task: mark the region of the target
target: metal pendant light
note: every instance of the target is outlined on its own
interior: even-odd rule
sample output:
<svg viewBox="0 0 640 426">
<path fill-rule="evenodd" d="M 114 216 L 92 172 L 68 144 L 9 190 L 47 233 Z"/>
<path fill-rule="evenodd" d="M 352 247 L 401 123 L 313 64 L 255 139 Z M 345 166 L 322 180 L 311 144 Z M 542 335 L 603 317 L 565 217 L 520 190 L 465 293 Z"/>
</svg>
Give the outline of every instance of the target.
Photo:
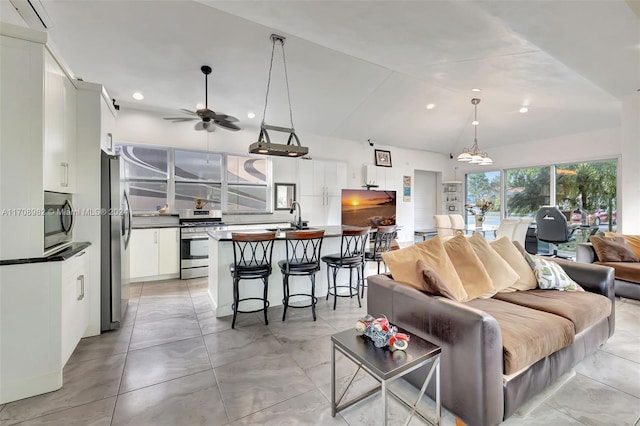
<svg viewBox="0 0 640 426">
<path fill-rule="evenodd" d="M 472 123 L 474 126 L 474 142 L 471 148 L 464 148 L 461 154 L 457 158 L 458 161 L 463 162 L 467 162 L 471 164 L 485 165 L 489 165 L 493 164 L 493 160 L 489 157 L 487 152 L 481 152 L 478 146 L 477 137 L 477 130 L 479 123 L 477 116 L 477 105 L 482 101 L 478 98 L 474 98 L 470 101 L 474 106 L 474 120 Z"/>
<path fill-rule="evenodd" d="M 284 47 L 285 37 L 274 34 L 271 35 L 272 49 L 265 100 L 265 104 L 261 126 L 258 141 L 250 145 L 249 152 L 258 154 L 282 156 L 299 157 L 307 154 L 309 150 L 308 147 L 301 146 L 299 139 L 296 134 L 293 123 L 291 102 Z M 267 125 L 265 119 L 267 110 L 273 63 L 276 42 L 281 44 L 283 57 L 285 78 L 289 108 L 291 128 Z M 287 144 L 280 144 L 272 143 L 268 131 L 275 131 L 289 134 Z"/>
</svg>

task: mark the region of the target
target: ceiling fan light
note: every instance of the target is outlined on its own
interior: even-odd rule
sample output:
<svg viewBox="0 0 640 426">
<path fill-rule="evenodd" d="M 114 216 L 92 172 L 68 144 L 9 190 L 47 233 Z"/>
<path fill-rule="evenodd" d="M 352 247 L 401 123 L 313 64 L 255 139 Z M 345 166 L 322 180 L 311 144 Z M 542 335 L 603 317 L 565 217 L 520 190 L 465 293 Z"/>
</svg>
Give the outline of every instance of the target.
<svg viewBox="0 0 640 426">
<path fill-rule="evenodd" d="M 480 164 L 482 161 L 483 160 L 481 156 L 476 154 L 471 156 L 470 164 Z"/>
<path fill-rule="evenodd" d="M 478 164 L 483 165 L 491 165 L 493 164 L 493 160 L 492 159 L 488 157 L 484 157 L 480 163 Z"/>
</svg>

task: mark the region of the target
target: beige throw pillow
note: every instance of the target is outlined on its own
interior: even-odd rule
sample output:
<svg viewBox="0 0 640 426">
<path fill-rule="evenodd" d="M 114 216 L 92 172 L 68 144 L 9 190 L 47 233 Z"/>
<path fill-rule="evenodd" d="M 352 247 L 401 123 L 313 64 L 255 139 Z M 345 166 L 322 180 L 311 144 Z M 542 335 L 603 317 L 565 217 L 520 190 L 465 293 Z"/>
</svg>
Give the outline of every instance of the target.
<svg viewBox="0 0 640 426">
<path fill-rule="evenodd" d="M 605 232 L 605 237 L 623 237 L 625 240 L 628 246 L 635 255 L 640 259 L 640 235 L 632 235 L 622 234 L 610 232 Z"/>
<path fill-rule="evenodd" d="M 498 292 L 511 286 L 520 278 L 517 272 L 493 249 L 485 238 L 481 234 L 477 233 L 468 238 L 469 243 L 479 258 L 493 282 L 494 289 L 482 294 L 479 298 L 490 298 Z"/>
<path fill-rule="evenodd" d="M 447 284 L 455 296 L 456 300 L 461 301 L 467 299 L 467 295 L 460 278 L 451 260 L 448 255 L 440 238 L 433 238 L 415 245 L 421 250 L 422 254 L 421 258 L 424 262 L 433 267 Z"/>
<path fill-rule="evenodd" d="M 406 284 L 421 291 L 425 291 L 424 280 L 422 270 L 417 269 L 417 263 L 419 259 L 433 268 L 448 286 L 456 300 L 461 301 L 466 299 L 467 295 L 451 261 L 447 255 L 441 241 L 437 238 L 433 238 L 425 242 L 414 245 L 398 250 L 383 253 L 383 258 L 389 269 L 395 281 Z"/>
<path fill-rule="evenodd" d="M 467 293 L 467 301 L 472 300 L 494 289 L 493 283 L 485 268 L 466 237 L 462 235 L 458 235 L 444 243 L 444 247 L 456 270 L 464 288 Z"/>
<path fill-rule="evenodd" d="M 504 237 L 490 243 L 490 245 L 516 272 L 519 276 L 519 279 L 511 286 L 498 292 L 511 292 L 521 290 L 535 289 L 537 286 L 537 281 L 529 265 L 522 254 L 519 251 L 507 237 Z"/>
</svg>

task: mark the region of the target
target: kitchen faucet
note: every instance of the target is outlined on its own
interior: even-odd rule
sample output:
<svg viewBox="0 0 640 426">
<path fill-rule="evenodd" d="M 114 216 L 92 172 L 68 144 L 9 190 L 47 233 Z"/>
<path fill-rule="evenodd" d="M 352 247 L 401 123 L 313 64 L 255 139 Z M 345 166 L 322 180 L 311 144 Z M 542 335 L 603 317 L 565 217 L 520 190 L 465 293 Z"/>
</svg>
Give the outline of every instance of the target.
<svg viewBox="0 0 640 426">
<path fill-rule="evenodd" d="M 290 210 L 290 214 L 293 214 L 297 206 L 298 218 L 297 222 L 295 216 L 294 217 L 294 223 L 293 221 L 294 226 L 298 229 L 303 229 L 303 225 L 301 207 L 300 203 L 296 201 L 291 202 Z"/>
</svg>

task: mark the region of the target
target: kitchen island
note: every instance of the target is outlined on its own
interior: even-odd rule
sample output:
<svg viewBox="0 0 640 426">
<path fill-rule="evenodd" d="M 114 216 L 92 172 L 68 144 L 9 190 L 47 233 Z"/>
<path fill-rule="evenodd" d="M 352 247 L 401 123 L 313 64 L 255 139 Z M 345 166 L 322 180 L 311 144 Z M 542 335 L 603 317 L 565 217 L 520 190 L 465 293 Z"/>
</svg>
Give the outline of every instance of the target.
<svg viewBox="0 0 640 426">
<path fill-rule="evenodd" d="M 231 234 L 238 231 L 221 230 L 208 232 L 209 238 L 209 294 L 214 306 L 214 311 L 217 317 L 232 315 L 233 291 L 233 281 L 228 267 L 233 263 L 233 244 L 231 240 Z M 269 279 L 268 298 L 271 307 L 282 305 L 283 293 L 283 277 L 277 262 L 286 258 L 285 237 L 285 232 L 279 231 L 276 235 L 273 248 L 272 267 L 272 273 Z M 340 252 L 342 226 L 318 226 L 310 229 L 325 230 L 324 238 L 322 246 L 322 256 Z M 248 297 L 262 297 L 262 285 L 260 280 L 241 280 L 240 285 L 241 298 Z M 325 297 L 328 289 L 326 266 L 325 262 L 321 262 L 321 269 L 316 276 L 316 298 Z M 291 276 L 290 281 L 291 293 L 308 293 L 310 288 L 310 281 L 308 277 L 297 277 Z M 259 301 L 247 301 L 242 303 L 240 309 L 244 310 L 261 309 L 263 303 Z M 348 280 L 348 275 L 344 270 L 338 273 L 338 283 Z M 292 298 L 290 303 L 295 304 L 298 299 L 301 303 L 308 303 L 308 298 Z M 239 232 L 265 232 L 265 228 L 264 229 L 244 230 Z M 354 284 L 356 278 L 354 272 Z"/>
</svg>

